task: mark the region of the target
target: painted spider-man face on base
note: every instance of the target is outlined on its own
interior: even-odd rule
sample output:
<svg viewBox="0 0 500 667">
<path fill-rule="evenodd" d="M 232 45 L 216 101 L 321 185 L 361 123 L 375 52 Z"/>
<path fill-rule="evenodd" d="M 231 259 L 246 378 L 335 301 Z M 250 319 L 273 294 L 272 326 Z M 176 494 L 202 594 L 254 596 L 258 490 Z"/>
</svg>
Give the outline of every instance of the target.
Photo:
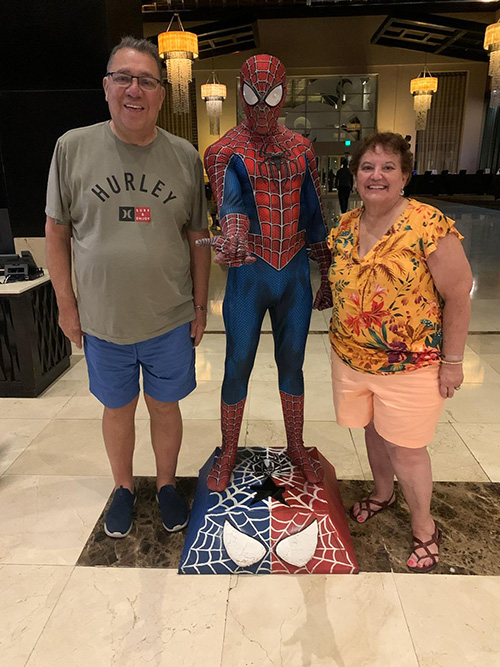
<svg viewBox="0 0 500 667">
<path fill-rule="evenodd" d="M 278 124 L 278 119 L 286 98 L 286 71 L 282 62 L 274 56 L 260 54 L 247 59 L 241 69 L 240 92 L 245 113 L 250 129 L 259 134 L 273 134 Z"/>
<path fill-rule="evenodd" d="M 231 482 L 223 492 L 209 492 L 206 486 L 206 477 L 219 450 L 214 453 L 201 470 L 179 569 L 182 574 L 267 574 L 356 573 L 358 568 L 333 468 L 321 457 L 322 465 L 327 469 L 325 482 L 319 485 L 307 483 L 299 469 L 293 466 L 283 449 L 255 448 L 238 448 L 238 459 Z M 314 448 L 310 450 L 315 458 L 320 456 Z"/>
</svg>

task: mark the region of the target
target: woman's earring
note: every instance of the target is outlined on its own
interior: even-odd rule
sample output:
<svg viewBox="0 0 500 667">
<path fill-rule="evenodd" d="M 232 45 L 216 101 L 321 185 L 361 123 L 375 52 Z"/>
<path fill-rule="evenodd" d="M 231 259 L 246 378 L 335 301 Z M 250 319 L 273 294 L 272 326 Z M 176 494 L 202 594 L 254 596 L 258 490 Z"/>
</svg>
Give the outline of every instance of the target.
<svg viewBox="0 0 500 667">
<path fill-rule="evenodd" d="M 405 192 L 404 194 L 404 188 L 401 188 L 400 193 L 401 196 L 404 196 Z"/>
</svg>

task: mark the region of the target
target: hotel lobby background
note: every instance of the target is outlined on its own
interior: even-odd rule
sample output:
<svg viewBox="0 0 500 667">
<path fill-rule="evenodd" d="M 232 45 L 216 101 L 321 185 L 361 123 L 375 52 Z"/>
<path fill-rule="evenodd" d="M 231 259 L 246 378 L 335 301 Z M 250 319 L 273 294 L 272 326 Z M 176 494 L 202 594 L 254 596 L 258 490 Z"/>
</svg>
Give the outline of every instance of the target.
<svg viewBox="0 0 500 667">
<path fill-rule="evenodd" d="M 80 352 L 73 353 L 70 369 L 37 399 L 0 398 L 0 662 L 10 667 L 133 666 L 274 667 L 452 667 L 495 667 L 500 664 L 500 266 L 500 210 L 426 198 L 456 220 L 473 270 L 472 315 L 465 357 L 465 383 L 446 405 L 431 448 L 436 489 L 433 508 L 446 533 L 440 565 L 434 574 L 421 577 L 405 571 L 404 558 L 411 544 L 405 504 L 400 495 L 397 510 L 362 526 L 349 524 L 362 570 L 358 576 L 179 576 L 175 570 L 183 534 L 170 536 L 163 531 L 150 489 L 154 466 L 144 400 L 138 405 L 135 468 L 142 494 L 133 531 L 127 539 L 113 541 L 102 535 L 102 513 L 114 488 L 100 432 L 101 405 L 88 392 L 85 362 Z M 236 123 L 235 85 L 238 66 L 252 52 L 270 51 L 283 58 L 291 75 L 333 74 L 337 71 L 379 74 L 378 127 L 415 135 L 408 80 L 421 67 L 422 54 L 366 44 L 383 15 L 318 19 L 259 20 L 260 46 L 252 51 L 215 58 L 215 66 L 229 91 L 222 121 L 223 132 Z M 313 312 L 305 360 L 305 444 L 317 447 L 336 468 L 345 504 L 369 486 L 370 474 L 361 430 L 337 427 L 332 402 L 327 331 L 330 312 Z M 197 472 L 220 441 L 219 406 L 224 357 L 223 297 L 227 272 L 221 266 L 212 265 L 207 332 L 197 353 L 198 389 L 181 403 L 185 429 L 178 470 L 182 491 L 191 498 Z M 0 102 L 25 100 L 30 142 L 38 134 L 46 152 L 61 129 L 50 115 L 56 110 L 67 125 L 85 123 L 85 99 L 90 113 L 105 113 L 97 91 L 104 64 L 91 58 L 79 91 L 68 93 L 81 103 L 65 103 L 68 67 L 56 91 L 52 69 L 42 112 L 35 83 L 21 67 L 24 91 L 0 87 Z M 266 317 L 249 393 L 240 446 L 286 445 L 269 322 Z M 38 195 L 24 207 L 19 198 L 10 217 L 18 249 L 30 249 L 44 266 L 42 192 L 47 166 L 35 150 L 23 156 L 26 173 L 13 161 L 15 142 L 11 139 L 2 161 L 6 184 L 0 209 L 22 194 L 19 177 L 38 182 Z M 480 160 L 487 64 L 432 55 L 440 70 L 469 71 L 459 168 L 474 172 Z M 13 15 L 8 19 L 17 34 L 7 40 L 22 63 L 26 61 L 23 21 Z M 103 58 L 110 40 L 120 33 L 120 12 L 112 14 L 113 37 L 108 28 L 96 33 L 96 50 Z M 211 140 L 202 101 L 198 102 L 198 141 L 201 152 Z M 95 24 L 103 25 L 102 10 L 117 3 L 92 0 L 88 5 L 89 16 L 97 11 Z M 459 17 L 491 24 L 500 13 L 480 11 Z M 328 220 L 338 212 L 337 194 L 324 193 Z M 0 104 L 1 119 L 10 118 L 11 130 L 22 134 L 23 126 Z M 207 79 L 207 60 L 195 67 L 196 88 Z M 89 53 L 93 48 L 88 34 L 75 38 Z M 57 31 L 63 31 L 69 8 L 58 15 Z M 61 54 L 71 54 L 68 35 L 61 43 Z M 314 288 L 320 282 L 315 264 L 311 265 Z M 40 11 L 24 27 L 40 25 Z M 295 30 L 294 48 L 285 44 Z M 3 152 L 7 129 L 0 129 Z M 41 59 L 51 69 L 50 52 Z M 310 48 L 314 26 L 316 51 Z"/>
</svg>

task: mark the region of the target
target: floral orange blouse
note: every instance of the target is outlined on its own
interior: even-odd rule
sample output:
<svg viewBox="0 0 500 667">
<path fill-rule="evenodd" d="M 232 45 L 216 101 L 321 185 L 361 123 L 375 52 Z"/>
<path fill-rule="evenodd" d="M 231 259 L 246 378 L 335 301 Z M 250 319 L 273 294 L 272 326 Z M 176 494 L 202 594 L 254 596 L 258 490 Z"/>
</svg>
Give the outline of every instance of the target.
<svg viewBox="0 0 500 667">
<path fill-rule="evenodd" d="M 362 208 L 350 211 L 339 218 L 328 239 L 328 244 L 333 253 L 329 276 L 334 302 L 329 335 L 333 349 L 343 361 L 356 370 L 367 373 L 382 374 L 413 370 L 439 361 L 442 338 L 442 303 L 425 260 L 436 249 L 439 239 L 450 233 L 463 238 L 454 227 L 455 223 L 433 207 L 410 199 L 408 206 L 390 229 L 363 258 L 359 260 L 359 224 Z"/>
</svg>

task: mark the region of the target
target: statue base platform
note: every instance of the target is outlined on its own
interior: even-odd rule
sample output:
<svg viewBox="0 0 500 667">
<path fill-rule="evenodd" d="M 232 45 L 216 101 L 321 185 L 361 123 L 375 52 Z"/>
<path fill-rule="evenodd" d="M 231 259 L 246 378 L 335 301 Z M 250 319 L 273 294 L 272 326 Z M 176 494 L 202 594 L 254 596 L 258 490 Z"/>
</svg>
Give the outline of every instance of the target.
<svg viewBox="0 0 500 667">
<path fill-rule="evenodd" d="M 199 477 L 179 570 L 183 574 L 354 574 L 359 571 L 339 490 L 334 468 L 315 448 L 308 448 L 309 453 L 320 462 L 324 472 L 324 480 L 319 484 L 307 483 L 300 469 L 291 463 L 284 448 L 238 448 L 237 462 L 229 485 L 224 492 L 212 492 L 206 487 L 207 476 L 220 452 L 218 447 L 200 471 Z"/>
</svg>

